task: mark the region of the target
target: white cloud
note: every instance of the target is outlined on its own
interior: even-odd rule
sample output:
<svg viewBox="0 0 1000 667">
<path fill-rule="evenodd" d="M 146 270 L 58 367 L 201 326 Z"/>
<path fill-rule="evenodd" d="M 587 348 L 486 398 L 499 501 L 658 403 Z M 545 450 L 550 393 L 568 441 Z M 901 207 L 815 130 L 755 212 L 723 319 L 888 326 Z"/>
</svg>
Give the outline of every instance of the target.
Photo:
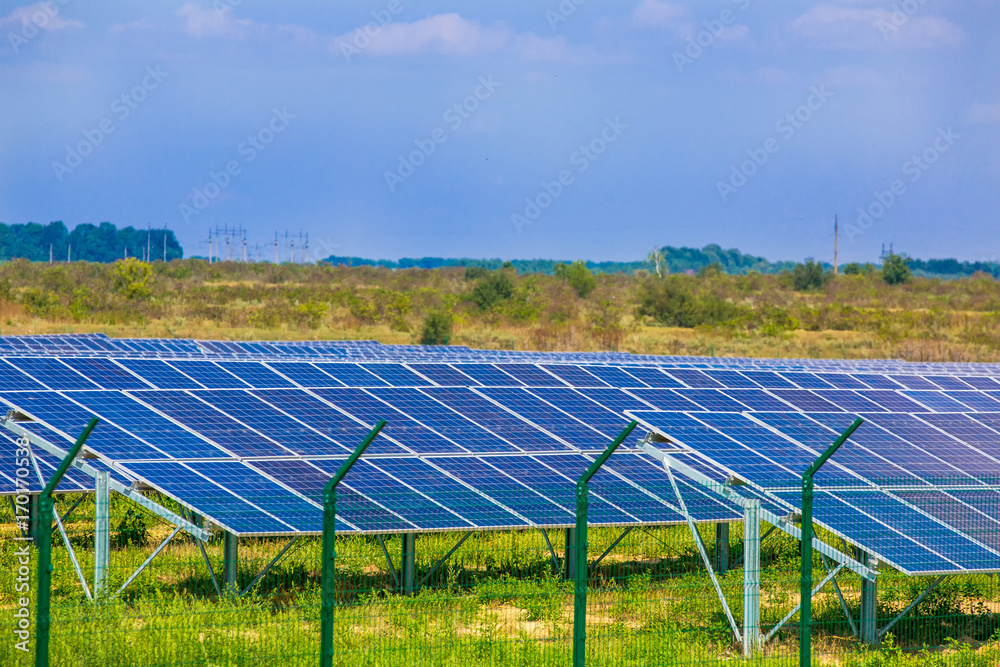
<svg viewBox="0 0 1000 667">
<path fill-rule="evenodd" d="M 921 49 L 953 48 L 964 43 L 967 36 L 963 30 L 946 19 L 932 16 L 910 15 L 879 8 L 854 8 L 826 4 L 814 7 L 791 23 L 790 30 L 802 41 L 824 48 L 842 50 Z"/>
<path fill-rule="evenodd" d="M 248 19 L 237 19 L 232 10 L 224 9 L 207 9 L 194 2 L 188 2 L 177 11 L 177 15 L 185 19 L 183 30 L 189 35 L 197 38 L 214 37 L 225 37 L 241 39 L 249 36 L 253 23 Z"/>
<path fill-rule="evenodd" d="M 330 43 L 330 52 L 339 54 L 347 52 L 369 56 L 399 56 L 431 54 L 464 57 L 505 51 L 525 60 L 539 60 L 578 63 L 614 60 L 617 56 L 600 56 L 591 51 L 572 47 L 563 36 L 542 37 L 530 32 L 518 33 L 501 21 L 486 27 L 476 21 L 465 19 L 456 12 L 436 15 L 410 23 L 390 23 L 379 28 L 373 23 L 332 39 Z"/>
<path fill-rule="evenodd" d="M 1000 102 L 991 104 L 975 103 L 966 111 L 966 118 L 971 122 L 983 124 L 1000 124 Z"/>
<path fill-rule="evenodd" d="M 30 23 L 41 29 L 48 31 L 54 31 L 72 28 L 82 28 L 83 24 L 78 21 L 65 19 L 60 16 L 58 6 L 51 2 L 42 2 L 17 8 L 5 17 L 0 17 L 0 27 L 18 24 L 25 26 Z"/>
<path fill-rule="evenodd" d="M 643 0 L 643 2 L 634 9 L 631 16 L 634 24 L 640 27 L 670 27 L 686 15 L 686 8 L 680 5 L 663 2 L 659 0 Z"/>
</svg>

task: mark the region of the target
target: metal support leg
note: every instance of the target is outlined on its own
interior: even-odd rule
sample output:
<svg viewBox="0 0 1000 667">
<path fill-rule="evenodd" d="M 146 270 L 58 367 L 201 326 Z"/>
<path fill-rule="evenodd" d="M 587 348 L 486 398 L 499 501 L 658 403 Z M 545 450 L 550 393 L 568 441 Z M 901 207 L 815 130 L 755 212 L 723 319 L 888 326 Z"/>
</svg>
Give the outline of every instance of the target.
<svg viewBox="0 0 1000 667">
<path fill-rule="evenodd" d="M 108 471 L 101 471 L 95 479 L 95 549 L 94 572 L 94 597 L 99 600 L 106 589 L 110 548 L 110 502 L 109 475 Z"/>
<path fill-rule="evenodd" d="M 238 596 L 237 580 L 238 568 L 238 536 L 226 531 L 223 535 L 224 544 L 223 545 L 223 586 L 227 595 Z"/>
<path fill-rule="evenodd" d="M 416 533 L 404 533 L 402 537 L 401 560 L 401 569 L 402 591 L 403 595 L 412 595 L 416 592 L 415 569 L 415 545 Z"/>
<path fill-rule="evenodd" d="M 744 510 L 744 587 L 743 652 L 746 657 L 761 649 L 760 614 L 760 530 L 759 501 L 747 504 Z"/>
<path fill-rule="evenodd" d="M 715 550 L 715 571 L 720 575 L 727 573 L 729 562 L 729 523 L 716 523 L 715 528 L 716 543 Z"/>
<path fill-rule="evenodd" d="M 862 578 L 861 603 L 860 634 L 862 642 L 872 647 L 877 647 L 880 642 L 880 637 L 877 631 L 877 581 L 870 581 Z M 877 569 L 878 560 L 863 551 L 860 555 L 860 559 L 863 564 L 872 569 Z"/>
<path fill-rule="evenodd" d="M 547 532 L 544 528 L 540 528 L 551 557 L 553 565 L 553 574 L 558 573 L 560 569 L 558 558 L 555 552 Z"/>
<path fill-rule="evenodd" d="M 575 565 L 573 557 L 576 537 L 576 532 L 574 528 L 567 528 L 565 531 L 565 553 L 563 570 L 564 579 L 570 581 L 574 580 L 575 572 Z"/>
</svg>

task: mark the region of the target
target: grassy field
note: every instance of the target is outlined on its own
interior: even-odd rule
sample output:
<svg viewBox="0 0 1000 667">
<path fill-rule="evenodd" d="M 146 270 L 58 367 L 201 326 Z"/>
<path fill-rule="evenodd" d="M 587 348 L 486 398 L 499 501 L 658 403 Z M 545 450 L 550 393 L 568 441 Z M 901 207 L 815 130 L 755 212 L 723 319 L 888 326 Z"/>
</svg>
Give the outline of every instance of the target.
<svg viewBox="0 0 1000 667">
<path fill-rule="evenodd" d="M 572 585 L 557 572 L 540 530 L 474 533 L 414 596 L 400 595 L 376 537 L 340 537 L 337 546 L 338 568 L 335 643 L 337 665 L 566 665 L 569 661 L 572 631 Z M 315 665 L 318 653 L 320 544 L 318 538 L 301 539 L 281 562 L 241 600 L 217 596 L 198 549 L 189 538 L 177 537 L 121 596 L 97 604 L 86 601 L 58 534 L 54 558 L 52 665 Z M 588 663 L 594 665 L 731 665 L 741 655 L 686 526 L 633 530 L 592 573 L 588 606 Z M 1000 608 L 1000 592 L 994 576 L 978 575 L 951 578 L 894 628 L 882 650 L 868 652 L 853 638 L 836 596 L 827 588 L 814 601 L 816 664 L 868 667 L 891 665 L 987 667 L 1000 661 L 1000 623 L 993 612 Z M 766 631 L 794 606 L 798 589 L 797 542 L 785 537 L 770 537 L 762 546 L 762 630 Z M 146 538 L 117 544 L 111 555 L 111 589 L 116 590 L 170 530 L 149 517 Z M 887 570 L 880 579 L 880 618 L 891 618 L 922 590 L 929 578 L 910 579 Z M 241 540 L 239 586 L 245 587 L 285 544 L 283 539 L 258 538 Z M 93 572 L 92 503 L 85 499 L 66 526 L 84 572 Z M 797 617 L 747 664 L 797 665 Z M 421 579 L 458 538 L 457 534 L 429 534 L 417 539 L 417 579 Z M 743 568 L 737 566 L 719 578 L 738 624 L 742 615 Z M 861 580 L 850 574 L 837 578 L 853 617 L 857 620 Z M 8 506 L 4 508 L 0 559 L 11 563 L 14 531 Z M 592 559 L 619 535 L 617 528 L 593 528 L 590 537 Z M 31 661 L 8 641 L 0 643 L 0 665 L 28 665 Z M 743 550 L 741 524 L 732 525 L 730 562 L 738 560 Z M 3 578 L 0 607 L 12 609 L 14 596 L 11 578 Z M 217 574 L 221 568 L 222 545 L 217 539 L 206 547 Z M 385 536 L 385 544 L 398 568 L 399 536 Z M 710 524 L 700 530 L 707 549 L 713 550 L 715 531 Z M 119 525 L 128 501 L 117 499 L 112 526 Z M 561 558 L 561 531 L 550 531 L 552 542 Z M 815 576 L 826 574 L 817 558 Z"/>
<path fill-rule="evenodd" d="M 420 342 L 423 323 L 430 313 L 444 313 L 453 323 L 450 342 L 482 348 L 532 350 L 620 350 L 640 353 L 770 357 L 899 358 L 914 360 L 1000 361 L 1000 290 L 995 280 L 984 274 L 956 281 L 916 278 L 903 284 L 889 285 L 877 274 L 842 275 L 810 290 L 796 290 L 791 275 L 730 276 L 709 271 L 700 276 L 600 275 L 588 287 L 557 276 L 517 275 L 508 270 L 483 276 L 460 269 L 394 270 L 366 267 L 217 263 L 194 260 L 155 262 L 144 271 L 115 265 L 83 263 L 49 265 L 16 260 L 0 264 L 0 334 L 104 332 L 112 336 L 150 336 L 231 339 L 373 339 L 388 343 Z M 510 281 L 497 292 L 489 276 L 503 273 Z"/>
</svg>

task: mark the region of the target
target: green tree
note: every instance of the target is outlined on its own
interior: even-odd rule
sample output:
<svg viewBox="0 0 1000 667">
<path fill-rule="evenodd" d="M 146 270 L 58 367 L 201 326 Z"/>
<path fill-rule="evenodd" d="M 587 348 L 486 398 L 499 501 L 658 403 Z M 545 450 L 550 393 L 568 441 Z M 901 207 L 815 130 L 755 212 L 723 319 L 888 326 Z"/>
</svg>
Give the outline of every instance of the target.
<svg viewBox="0 0 1000 667">
<path fill-rule="evenodd" d="M 800 291 L 804 291 L 817 290 L 822 288 L 831 276 L 827 273 L 822 265 L 810 258 L 803 263 L 798 264 L 792 269 L 791 274 L 792 283 L 795 290 Z"/>
<path fill-rule="evenodd" d="M 891 253 L 884 260 L 882 268 L 882 276 L 886 283 L 892 285 L 905 283 L 911 279 L 912 275 L 908 264 L 909 260 L 908 256 Z"/>
<path fill-rule="evenodd" d="M 580 297 L 585 299 L 596 287 L 596 279 L 583 260 L 577 260 L 571 264 L 561 263 L 556 264 L 554 268 L 555 275 L 567 281 Z"/>
<path fill-rule="evenodd" d="M 453 319 L 450 313 L 442 311 L 433 311 L 428 314 L 423 323 L 419 342 L 423 345 L 445 345 L 449 344 L 452 331 Z"/>
<path fill-rule="evenodd" d="M 513 296 L 515 289 L 514 283 L 506 271 L 494 272 L 478 281 L 473 290 L 470 298 L 480 309 L 487 310 L 505 301 Z"/>
<path fill-rule="evenodd" d="M 153 272 L 151 264 L 139 260 L 134 257 L 115 261 L 111 271 L 111 279 L 113 288 L 128 299 L 141 299 L 148 298 L 151 293 L 150 282 Z"/>
</svg>

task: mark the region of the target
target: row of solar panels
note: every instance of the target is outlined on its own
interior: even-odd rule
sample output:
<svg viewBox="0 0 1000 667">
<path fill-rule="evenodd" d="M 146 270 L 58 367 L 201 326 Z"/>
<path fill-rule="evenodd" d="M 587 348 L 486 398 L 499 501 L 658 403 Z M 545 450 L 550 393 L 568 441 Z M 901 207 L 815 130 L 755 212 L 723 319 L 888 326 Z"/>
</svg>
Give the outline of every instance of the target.
<svg viewBox="0 0 1000 667">
<path fill-rule="evenodd" d="M 766 359 L 637 355 L 608 352 L 566 353 L 519 352 L 498 350 L 477 350 L 461 346 L 411 346 L 383 345 L 373 341 L 284 341 L 278 342 L 218 341 L 202 341 L 178 339 L 114 339 L 98 334 L 0 337 L 0 355 L 15 356 L 40 354 L 169 358 L 186 357 L 221 358 L 324 358 L 364 361 L 390 361 L 437 362 L 469 361 L 523 363 L 599 363 L 716 368 L 720 369 L 831 370 L 842 372 L 892 372 L 934 374 L 1000 374 L 1000 366 L 993 364 L 950 363 L 946 364 L 914 364 L 896 360 Z"/>
<path fill-rule="evenodd" d="M 996 490 L 1000 475 L 1000 415 L 896 414 L 865 414 L 866 421 L 817 475 L 816 518 L 824 525 L 897 568 L 912 573 L 1000 570 L 1000 494 Z M 629 413 L 679 447 L 689 448 L 693 454 L 673 454 L 674 458 L 697 468 L 721 484 L 734 476 L 750 484 L 738 487 L 740 493 L 760 498 L 763 506 L 781 515 L 799 507 L 800 495 L 796 488 L 801 473 L 855 417 L 844 413 L 764 413 L 730 414 L 634 411 Z"/>
<path fill-rule="evenodd" d="M 192 359 L 159 359 L 27 356 L 0 358 L 0 390 L 29 390 L 243 388 L 422 386 L 494 386 L 736 389 L 899 390 L 906 392 L 971 391 L 1000 391 L 1000 379 L 982 375 L 953 376 L 936 374 L 929 375 L 748 370 L 710 370 L 641 366 L 505 363 L 359 363 L 291 361 L 243 361 Z"/>
</svg>

